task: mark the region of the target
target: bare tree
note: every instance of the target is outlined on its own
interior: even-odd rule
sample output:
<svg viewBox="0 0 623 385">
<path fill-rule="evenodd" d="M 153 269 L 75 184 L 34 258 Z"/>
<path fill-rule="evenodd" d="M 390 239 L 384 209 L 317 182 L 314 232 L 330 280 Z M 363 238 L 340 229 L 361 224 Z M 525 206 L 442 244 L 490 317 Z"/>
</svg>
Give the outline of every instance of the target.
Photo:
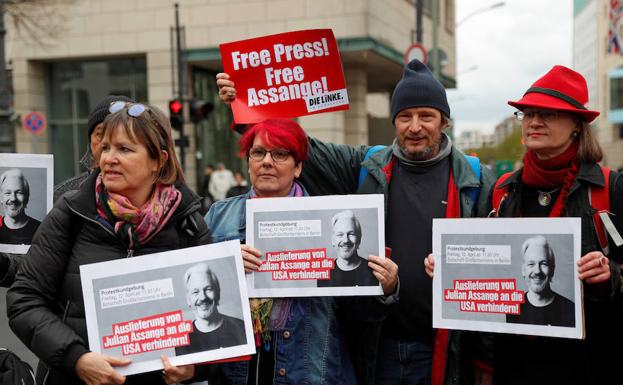
<svg viewBox="0 0 623 385">
<path fill-rule="evenodd" d="M 4 0 L 4 12 L 9 18 L 15 32 L 38 44 L 45 45 L 55 40 L 66 31 L 67 12 L 66 6 L 71 5 L 76 0 Z"/>
</svg>

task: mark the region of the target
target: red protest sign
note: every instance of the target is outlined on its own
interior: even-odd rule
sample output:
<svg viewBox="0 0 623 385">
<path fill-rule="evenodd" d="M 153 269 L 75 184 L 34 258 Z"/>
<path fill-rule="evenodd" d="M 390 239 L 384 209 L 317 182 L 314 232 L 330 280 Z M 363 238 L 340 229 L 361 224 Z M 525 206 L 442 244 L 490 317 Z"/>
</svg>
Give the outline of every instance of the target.
<svg viewBox="0 0 623 385">
<path fill-rule="evenodd" d="M 253 123 L 269 118 L 280 117 L 284 118 L 348 109 L 348 99 L 338 47 L 331 29 L 319 29 L 292 32 L 221 44 L 220 49 L 224 69 L 230 76 L 237 90 L 236 100 L 232 104 L 234 119 L 237 123 Z"/>
</svg>

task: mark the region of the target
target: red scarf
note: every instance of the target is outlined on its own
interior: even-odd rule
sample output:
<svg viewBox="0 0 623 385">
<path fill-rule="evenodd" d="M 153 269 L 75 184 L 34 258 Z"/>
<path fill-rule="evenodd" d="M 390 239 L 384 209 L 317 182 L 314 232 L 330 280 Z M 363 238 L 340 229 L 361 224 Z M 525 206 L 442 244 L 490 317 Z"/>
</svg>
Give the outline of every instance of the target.
<svg viewBox="0 0 623 385">
<path fill-rule="evenodd" d="M 528 150 L 523 159 L 523 163 L 522 182 L 526 185 L 541 190 L 550 190 L 562 186 L 562 189 L 550 213 L 549 217 L 557 217 L 562 216 L 568 192 L 577 174 L 579 167 L 579 162 L 577 158 L 578 141 L 574 141 L 568 149 L 554 158 L 543 160 L 538 158 L 533 150 Z"/>
</svg>

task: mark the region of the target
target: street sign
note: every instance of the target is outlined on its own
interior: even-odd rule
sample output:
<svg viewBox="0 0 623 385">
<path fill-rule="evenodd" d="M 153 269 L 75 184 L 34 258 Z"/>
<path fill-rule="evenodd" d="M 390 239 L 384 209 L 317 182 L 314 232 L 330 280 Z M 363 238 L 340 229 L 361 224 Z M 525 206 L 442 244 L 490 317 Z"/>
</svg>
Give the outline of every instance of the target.
<svg viewBox="0 0 623 385">
<path fill-rule="evenodd" d="M 414 59 L 417 59 L 424 64 L 428 63 L 427 62 L 427 52 L 423 45 L 419 43 L 414 43 L 406 50 L 405 57 L 405 64 L 407 64 Z"/>
<path fill-rule="evenodd" d="M 35 134 L 39 134 L 46 130 L 47 125 L 45 115 L 42 113 L 37 111 L 33 111 L 23 116 L 22 122 L 24 129 L 30 133 Z"/>
</svg>

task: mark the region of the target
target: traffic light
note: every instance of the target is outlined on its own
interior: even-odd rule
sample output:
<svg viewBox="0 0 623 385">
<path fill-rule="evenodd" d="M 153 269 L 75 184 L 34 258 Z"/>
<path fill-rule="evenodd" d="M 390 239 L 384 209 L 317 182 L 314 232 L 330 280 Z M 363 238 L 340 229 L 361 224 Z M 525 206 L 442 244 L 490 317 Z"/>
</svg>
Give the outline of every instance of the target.
<svg viewBox="0 0 623 385">
<path fill-rule="evenodd" d="M 172 129 L 177 130 L 182 130 L 184 122 L 183 111 L 183 102 L 179 99 L 174 99 L 169 101 L 169 106 L 170 122 Z"/>
<path fill-rule="evenodd" d="M 211 102 L 207 102 L 202 100 L 192 100 L 189 102 L 190 112 L 190 120 L 196 124 L 203 120 L 207 118 L 209 114 L 213 110 L 214 106 Z"/>
</svg>

